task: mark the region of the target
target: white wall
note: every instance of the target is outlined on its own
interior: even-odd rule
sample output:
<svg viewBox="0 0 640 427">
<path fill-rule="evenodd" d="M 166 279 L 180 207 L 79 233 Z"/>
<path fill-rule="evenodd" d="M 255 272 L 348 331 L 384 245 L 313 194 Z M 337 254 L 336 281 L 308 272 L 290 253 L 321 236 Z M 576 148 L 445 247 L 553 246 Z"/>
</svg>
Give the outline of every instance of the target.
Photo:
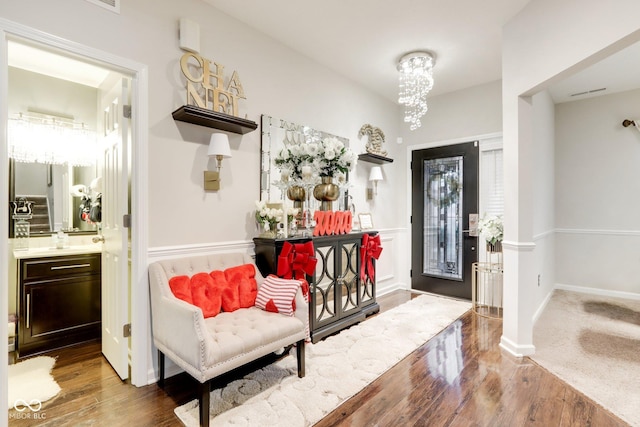
<svg viewBox="0 0 640 427">
<path fill-rule="evenodd" d="M 535 151 L 534 145 L 535 107 L 530 97 L 554 82 L 586 67 L 640 39 L 640 25 L 636 17 L 640 14 L 640 3 L 634 0 L 618 0 L 610 2 L 589 2 L 588 8 L 580 0 L 533 0 L 503 28 L 503 119 L 505 170 L 505 240 L 503 244 L 505 269 L 505 306 L 501 347 L 516 355 L 532 354 L 535 350 L 532 341 L 533 318 L 536 307 L 530 303 L 536 300 L 538 260 L 544 258 L 542 245 L 537 247 L 534 241 L 534 192 L 537 167 L 531 160 Z"/>
<path fill-rule="evenodd" d="M 533 197 L 535 201 L 533 208 L 533 240 L 536 246 L 535 255 L 536 279 L 535 298 L 533 302 L 534 307 L 540 307 L 552 292 L 555 284 L 555 207 L 555 161 L 554 157 L 555 137 L 555 107 L 552 99 L 547 91 L 543 91 L 532 97 L 534 109 L 533 124 L 533 137 L 534 141 L 533 162 L 536 168 L 535 178 L 533 182 Z"/>
<path fill-rule="evenodd" d="M 556 176 L 556 215 L 558 232 L 557 239 L 557 281 L 560 285 L 599 289 L 605 291 L 640 293 L 640 226 L 638 221 L 640 185 L 640 134 L 634 127 L 624 128 L 621 124 L 624 119 L 640 116 L 640 89 L 556 105 Z"/>
</svg>

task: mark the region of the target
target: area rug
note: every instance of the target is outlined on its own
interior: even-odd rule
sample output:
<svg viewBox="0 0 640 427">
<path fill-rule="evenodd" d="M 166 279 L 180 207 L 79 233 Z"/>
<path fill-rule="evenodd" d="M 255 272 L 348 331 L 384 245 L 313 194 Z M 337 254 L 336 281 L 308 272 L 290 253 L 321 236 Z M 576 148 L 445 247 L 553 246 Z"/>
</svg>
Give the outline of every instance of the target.
<svg viewBox="0 0 640 427">
<path fill-rule="evenodd" d="M 301 427 L 310 426 L 344 402 L 431 338 L 471 308 L 469 302 L 427 295 L 422 295 L 410 301 L 363 322 L 315 344 L 308 344 L 306 348 L 306 376 L 301 379 L 297 377 L 296 361 L 295 356 L 288 356 L 275 363 L 230 383 L 225 388 L 211 391 L 211 425 Z M 197 399 L 175 409 L 176 416 L 187 426 L 199 426 Z"/>
<path fill-rule="evenodd" d="M 8 406 L 10 409 L 15 408 L 19 410 L 27 406 L 33 409 L 38 408 L 41 404 L 57 395 L 61 389 L 52 376 L 51 372 L 55 363 L 55 359 L 47 356 L 39 356 L 8 366 Z"/>
<path fill-rule="evenodd" d="M 556 290 L 547 306 L 534 327 L 533 341 L 537 352 L 530 358 L 602 406 L 633 426 L 640 426 L 640 393 L 638 392 L 640 383 L 640 301 L 591 295 L 560 290 Z"/>
</svg>

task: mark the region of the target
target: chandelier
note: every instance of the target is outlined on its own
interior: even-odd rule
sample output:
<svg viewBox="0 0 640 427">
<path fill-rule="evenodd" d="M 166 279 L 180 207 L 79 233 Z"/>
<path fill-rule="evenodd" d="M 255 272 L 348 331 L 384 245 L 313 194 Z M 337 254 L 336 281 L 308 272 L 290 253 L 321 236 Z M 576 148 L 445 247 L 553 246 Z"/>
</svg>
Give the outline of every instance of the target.
<svg viewBox="0 0 640 427">
<path fill-rule="evenodd" d="M 8 122 L 8 134 L 9 156 L 17 162 L 28 163 L 59 164 L 68 164 L 72 166 L 86 166 L 95 165 L 97 158 L 97 139 L 96 132 L 87 129 L 83 123 L 75 123 L 70 119 L 32 113 L 28 114 L 19 113 L 15 118 L 10 118 Z"/>
<path fill-rule="evenodd" d="M 399 95 L 398 102 L 405 107 L 405 112 L 404 121 L 410 124 L 410 129 L 415 130 L 421 126 L 420 118 L 428 111 L 426 96 L 432 88 L 434 83 L 432 72 L 435 61 L 434 56 L 430 53 L 422 51 L 418 51 L 404 55 L 399 61 L 397 67 L 399 74 Z"/>
</svg>

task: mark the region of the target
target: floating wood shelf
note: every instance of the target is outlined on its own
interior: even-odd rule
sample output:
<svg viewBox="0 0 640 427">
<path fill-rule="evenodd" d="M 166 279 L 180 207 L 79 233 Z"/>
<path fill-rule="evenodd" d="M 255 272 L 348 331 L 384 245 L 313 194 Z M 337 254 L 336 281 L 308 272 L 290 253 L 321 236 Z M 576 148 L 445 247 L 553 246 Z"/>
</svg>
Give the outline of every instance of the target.
<svg viewBox="0 0 640 427">
<path fill-rule="evenodd" d="M 172 113 L 174 120 L 181 121 L 239 134 L 244 134 L 256 130 L 258 126 L 256 122 L 249 120 L 214 111 L 191 105 L 184 105 L 176 110 Z"/>
<path fill-rule="evenodd" d="M 371 163 L 380 164 L 389 163 L 393 162 L 393 159 L 385 157 L 380 155 L 369 153 L 363 153 L 365 154 L 360 154 L 358 157 L 359 160 Z"/>
</svg>

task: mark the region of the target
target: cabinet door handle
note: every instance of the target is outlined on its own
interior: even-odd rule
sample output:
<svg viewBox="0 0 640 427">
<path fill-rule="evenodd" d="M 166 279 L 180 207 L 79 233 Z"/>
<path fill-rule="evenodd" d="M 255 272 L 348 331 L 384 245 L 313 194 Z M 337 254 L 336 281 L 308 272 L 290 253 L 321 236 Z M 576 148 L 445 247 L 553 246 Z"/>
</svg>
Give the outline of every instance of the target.
<svg viewBox="0 0 640 427">
<path fill-rule="evenodd" d="M 29 292 L 26 296 L 26 328 L 29 329 L 30 327 L 30 314 L 31 308 L 30 299 L 30 295 Z"/>
<path fill-rule="evenodd" d="M 52 271 L 55 270 L 71 269 L 78 268 L 82 268 L 89 267 L 92 265 L 88 263 L 84 264 L 79 264 L 63 266 L 52 266 L 51 269 Z"/>
</svg>

